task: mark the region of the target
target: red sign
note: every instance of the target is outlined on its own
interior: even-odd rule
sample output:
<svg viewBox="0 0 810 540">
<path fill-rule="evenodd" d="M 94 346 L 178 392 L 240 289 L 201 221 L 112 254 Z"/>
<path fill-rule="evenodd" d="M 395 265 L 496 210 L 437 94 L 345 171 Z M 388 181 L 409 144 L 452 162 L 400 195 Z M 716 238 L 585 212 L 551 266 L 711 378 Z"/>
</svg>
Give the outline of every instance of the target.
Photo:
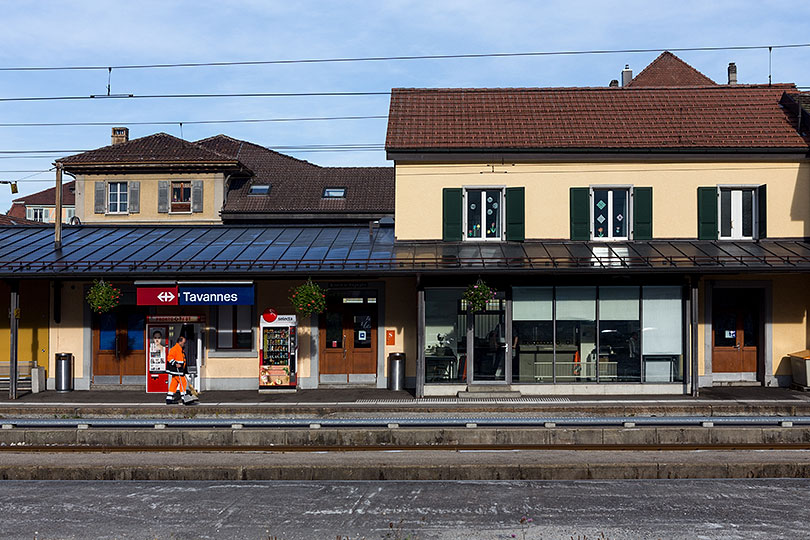
<svg viewBox="0 0 810 540">
<path fill-rule="evenodd" d="M 178 291 L 177 287 L 139 287 L 137 290 L 137 305 L 142 306 L 178 305 Z"/>
<path fill-rule="evenodd" d="M 395 331 L 393 330 L 386 330 L 386 344 L 387 346 L 391 346 L 395 345 Z"/>
<path fill-rule="evenodd" d="M 269 323 L 273 322 L 277 319 L 278 315 L 276 311 L 272 308 L 268 308 L 263 312 L 262 316 L 265 321 Z"/>
</svg>

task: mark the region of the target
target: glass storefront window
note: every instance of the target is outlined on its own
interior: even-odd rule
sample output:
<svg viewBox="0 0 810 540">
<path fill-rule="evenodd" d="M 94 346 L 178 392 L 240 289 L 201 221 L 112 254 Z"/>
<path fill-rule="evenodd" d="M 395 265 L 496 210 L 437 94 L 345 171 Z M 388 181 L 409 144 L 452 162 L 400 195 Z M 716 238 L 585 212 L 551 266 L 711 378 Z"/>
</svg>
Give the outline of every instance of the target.
<svg viewBox="0 0 810 540">
<path fill-rule="evenodd" d="M 642 346 L 643 382 L 683 382 L 683 335 L 682 292 L 679 286 L 643 286 L 642 291 Z"/>
<path fill-rule="evenodd" d="M 554 339 L 553 318 L 553 287 L 514 287 L 513 292 L 513 324 L 512 377 L 514 382 L 553 382 Z"/>
<path fill-rule="evenodd" d="M 466 315 L 461 309 L 461 297 L 464 289 L 430 289 L 425 291 L 425 383 L 453 383 L 466 382 L 466 336 L 467 320 Z"/>
<path fill-rule="evenodd" d="M 512 320 L 506 318 L 506 301 L 503 292 L 489 302 L 485 311 L 475 315 L 472 332 L 474 347 L 472 357 L 473 381 L 506 381 L 507 340 L 511 339 L 511 383 L 595 383 L 683 382 L 683 300 L 680 286 L 598 286 L 512 287 Z M 426 348 L 425 353 L 426 383 L 452 382 L 466 383 L 467 339 L 466 305 L 461 300 L 462 289 L 427 289 L 425 293 Z M 511 336 L 506 332 L 511 323 Z"/>
<path fill-rule="evenodd" d="M 639 382 L 641 378 L 639 297 L 640 292 L 639 287 L 625 286 L 607 286 L 599 288 L 599 381 Z"/>
<path fill-rule="evenodd" d="M 597 356 L 596 351 L 596 287 L 557 287 L 556 292 L 556 339 L 555 343 L 556 359 L 556 381 L 561 382 L 575 382 L 596 381 Z"/>
</svg>

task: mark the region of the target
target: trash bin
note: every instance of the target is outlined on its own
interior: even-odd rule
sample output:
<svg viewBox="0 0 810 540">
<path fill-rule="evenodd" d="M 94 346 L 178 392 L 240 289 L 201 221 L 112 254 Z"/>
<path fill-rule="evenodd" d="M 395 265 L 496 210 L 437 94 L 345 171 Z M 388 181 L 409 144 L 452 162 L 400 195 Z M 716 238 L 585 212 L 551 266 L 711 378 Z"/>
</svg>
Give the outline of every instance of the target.
<svg viewBox="0 0 810 540">
<path fill-rule="evenodd" d="M 404 353 L 390 353 L 388 357 L 389 362 L 388 377 L 388 389 L 394 391 L 399 391 L 404 390 L 405 364 L 406 354 Z"/>
<path fill-rule="evenodd" d="M 66 392 L 73 391 L 73 355 L 70 353 L 56 353 L 55 358 L 56 364 L 55 368 L 56 372 L 56 379 L 55 384 L 57 392 Z"/>
<path fill-rule="evenodd" d="M 810 386 L 808 382 L 808 374 L 810 371 L 810 350 L 805 349 L 805 350 L 788 354 L 791 360 L 792 376 L 793 382 L 794 384 L 806 387 Z"/>
</svg>

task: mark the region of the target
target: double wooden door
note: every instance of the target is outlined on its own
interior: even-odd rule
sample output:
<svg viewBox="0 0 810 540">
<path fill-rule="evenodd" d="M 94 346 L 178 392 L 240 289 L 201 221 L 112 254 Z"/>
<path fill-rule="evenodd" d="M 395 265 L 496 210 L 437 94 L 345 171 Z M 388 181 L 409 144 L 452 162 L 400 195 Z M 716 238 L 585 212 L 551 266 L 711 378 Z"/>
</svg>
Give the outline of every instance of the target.
<svg viewBox="0 0 810 540">
<path fill-rule="evenodd" d="M 714 291 L 712 310 L 712 371 L 718 373 L 756 373 L 758 369 L 758 353 L 760 338 L 760 313 L 761 293 L 755 289 L 721 289 Z"/>
<path fill-rule="evenodd" d="M 145 331 L 145 312 L 139 308 L 120 306 L 109 313 L 94 315 L 93 328 L 93 372 L 94 382 L 120 384 L 135 383 L 134 379 L 124 380 L 128 377 L 145 377 L 146 372 Z"/>
<path fill-rule="evenodd" d="M 368 298 L 358 298 L 364 302 L 344 303 L 343 297 L 329 300 L 326 312 L 320 317 L 319 326 L 319 370 L 324 382 L 351 382 L 351 375 L 375 375 L 377 366 L 377 303 L 368 303 Z"/>
</svg>

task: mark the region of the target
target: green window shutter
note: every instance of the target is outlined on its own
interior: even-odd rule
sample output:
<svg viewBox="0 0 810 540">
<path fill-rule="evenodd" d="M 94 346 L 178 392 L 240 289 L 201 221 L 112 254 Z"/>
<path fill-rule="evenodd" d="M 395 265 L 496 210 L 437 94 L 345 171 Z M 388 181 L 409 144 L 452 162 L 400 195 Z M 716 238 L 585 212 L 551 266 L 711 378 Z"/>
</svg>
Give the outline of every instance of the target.
<svg viewBox="0 0 810 540">
<path fill-rule="evenodd" d="M 718 192 L 716 187 L 699 187 L 697 192 L 698 196 L 698 239 L 707 240 L 716 240 L 718 237 L 718 217 L 717 213 L 718 197 Z"/>
<path fill-rule="evenodd" d="M 462 213 L 463 197 L 461 188 L 443 188 L 443 232 L 442 239 L 445 241 L 458 241 L 462 239 Z"/>
<path fill-rule="evenodd" d="M 570 234 L 571 240 L 590 240 L 590 188 L 580 188 L 572 187 L 570 190 Z"/>
<path fill-rule="evenodd" d="M 633 187 L 633 239 L 638 240 L 651 240 L 653 237 L 653 208 L 652 187 Z"/>
<path fill-rule="evenodd" d="M 760 185 L 757 191 L 758 201 L 758 238 L 760 239 L 767 238 L 767 210 L 766 189 L 766 185 Z"/>
<path fill-rule="evenodd" d="M 525 187 L 516 187 L 514 188 L 506 188 L 506 241 L 516 241 L 521 242 L 525 240 Z"/>
</svg>

